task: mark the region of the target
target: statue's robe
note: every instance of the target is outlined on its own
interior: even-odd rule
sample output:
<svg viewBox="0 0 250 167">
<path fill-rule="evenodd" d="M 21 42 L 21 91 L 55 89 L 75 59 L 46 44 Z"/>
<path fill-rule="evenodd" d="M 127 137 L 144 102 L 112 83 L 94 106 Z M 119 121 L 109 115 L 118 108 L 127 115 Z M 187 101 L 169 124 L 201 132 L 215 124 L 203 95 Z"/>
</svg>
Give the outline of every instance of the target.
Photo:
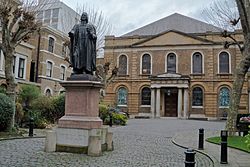
<svg viewBox="0 0 250 167">
<path fill-rule="evenodd" d="M 73 28 L 69 33 L 69 35 L 71 39 L 71 53 L 70 58 L 72 65 L 74 73 L 81 73 L 85 72 L 89 74 L 93 74 L 93 71 L 96 71 L 96 30 L 94 26 L 90 24 L 86 23 L 88 24 L 76 24 Z"/>
</svg>

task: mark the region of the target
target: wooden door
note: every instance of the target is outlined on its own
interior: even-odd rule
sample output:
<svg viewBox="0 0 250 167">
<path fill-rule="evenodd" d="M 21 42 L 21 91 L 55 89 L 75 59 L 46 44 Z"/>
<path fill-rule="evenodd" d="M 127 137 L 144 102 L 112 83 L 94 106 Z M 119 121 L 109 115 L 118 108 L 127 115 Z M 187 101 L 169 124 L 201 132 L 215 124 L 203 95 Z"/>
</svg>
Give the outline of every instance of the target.
<svg viewBox="0 0 250 167">
<path fill-rule="evenodd" d="M 178 96 L 178 89 L 176 88 L 168 88 L 167 90 L 166 88 L 165 95 L 165 116 L 168 117 L 177 117 L 177 112 Z"/>
</svg>

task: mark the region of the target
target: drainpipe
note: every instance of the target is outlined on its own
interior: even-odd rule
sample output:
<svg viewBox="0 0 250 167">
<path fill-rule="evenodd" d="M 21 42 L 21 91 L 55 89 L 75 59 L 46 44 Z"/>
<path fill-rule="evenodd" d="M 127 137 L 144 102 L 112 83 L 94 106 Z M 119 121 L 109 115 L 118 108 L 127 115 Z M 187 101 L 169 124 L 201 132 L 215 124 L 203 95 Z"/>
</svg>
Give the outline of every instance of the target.
<svg viewBox="0 0 250 167">
<path fill-rule="evenodd" d="M 37 70 L 39 70 L 39 66 L 40 54 L 40 47 L 41 35 L 40 30 L 41 30 L 39 27 L 38 34 L 38 41 L 37 52 L 36 67 L 36 72 L 35 81 L 37 84 L 38 80 L 38 75 L 39 71 Z"/>
</svg>

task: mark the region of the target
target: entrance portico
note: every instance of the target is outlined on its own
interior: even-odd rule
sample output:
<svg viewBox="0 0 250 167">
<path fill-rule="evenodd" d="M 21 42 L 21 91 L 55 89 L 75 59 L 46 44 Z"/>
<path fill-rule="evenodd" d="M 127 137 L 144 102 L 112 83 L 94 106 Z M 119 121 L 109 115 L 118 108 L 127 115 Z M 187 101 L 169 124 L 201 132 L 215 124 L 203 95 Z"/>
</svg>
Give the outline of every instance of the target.
<svg viewBox="0 0 250 167">
<path fill-rule="evenodd" d="M 189 82 L 190 78 L 188 76 L 184 76 L 179 74 L 172 74 L 164 73 L 166 74 L 162 74 L 155 76 L 153 76 L 149 79 L 151 79 L 151 114 L 152 118 L 167 117 L 175 117 L 182 118 L 186 119 L 188 115 L 189 103 Z"/>
</svg>

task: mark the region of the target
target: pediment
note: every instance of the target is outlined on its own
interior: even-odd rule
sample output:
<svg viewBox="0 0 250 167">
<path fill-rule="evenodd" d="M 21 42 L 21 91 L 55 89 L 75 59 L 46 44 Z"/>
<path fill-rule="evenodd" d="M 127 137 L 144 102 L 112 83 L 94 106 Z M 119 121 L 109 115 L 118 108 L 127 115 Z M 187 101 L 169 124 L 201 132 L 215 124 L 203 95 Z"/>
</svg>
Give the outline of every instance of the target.
<svg viewBox="0 0 250 167">
<path fill-rule="evenodd" d="M 156 46 L 173 45 L 193 45 L 198 44 L 196 45 L 203 44 L 211 44 L 214 42 L 205 39 L 187 34 L 181 32 L 175 31 L 171 30 L 173 31 L 169 31 L 149 38 L 143 41 L 133 44 L 133 46 L 138 46 L 136 47 L 143 46 Z"/>
</svg>

